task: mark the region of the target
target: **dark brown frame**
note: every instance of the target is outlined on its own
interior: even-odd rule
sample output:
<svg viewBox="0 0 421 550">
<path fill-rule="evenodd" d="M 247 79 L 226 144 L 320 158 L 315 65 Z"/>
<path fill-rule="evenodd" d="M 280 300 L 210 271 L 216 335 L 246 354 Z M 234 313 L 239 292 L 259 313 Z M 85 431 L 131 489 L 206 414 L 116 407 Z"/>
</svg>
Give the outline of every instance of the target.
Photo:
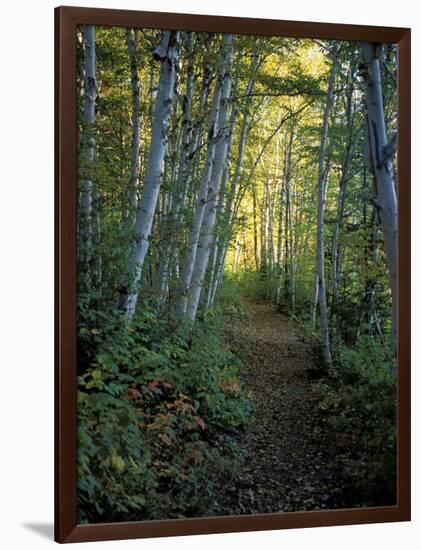
<svg viewBox="0 0 421 550">
<path fill-rule="evenodd" d="M 57 7 L 55 11 L 55 239 L 55 459 L 55 540 L 62 543 L 72 542 L 244 531 L 402 521 L 410 520 L 410 156 L 410 29 L 257 19 L 70 7 Z M 398 303 L 398 493 L 396 506 L 318 511 L 211 517 L 189 519 L 77 525 L 76 493 L 76 206 L 76 29 L 77 24 L 88 24 L 264 35 L 387 42 L 398 43 Z"/>
</svg>

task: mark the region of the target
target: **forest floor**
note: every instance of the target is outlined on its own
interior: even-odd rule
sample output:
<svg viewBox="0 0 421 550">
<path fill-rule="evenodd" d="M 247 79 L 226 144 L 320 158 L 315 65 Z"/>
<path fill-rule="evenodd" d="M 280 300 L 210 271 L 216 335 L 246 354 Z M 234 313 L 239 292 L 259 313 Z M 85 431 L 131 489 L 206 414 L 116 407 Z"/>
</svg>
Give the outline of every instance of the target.
<svg viewBox="0 0 421 550">
<path fill-rule="evenodd" d="M 245 457 L 241 469 L 222 481 L 219 504 L 226 514 L 267 513 L 281 511 L 342 508 L 345 504 L 341 493 L 342 477 L 341 467 L 336 458 L 335 445 L 321 418 L 322 414 L 315 396 L 314 388 L 317 380 L 312 379 L 309 372 L 316 362 L 313 345 L 302 335 L 294 322 L 281 315 L 273 304 L 266 302 L 252 302 L 251 307 L 251 317 L 248 322 L 237 321 L 228 329 L 227 340 L 230 347 L 243 361 L 243 379 L 255 402 L 255 413 L 253 419 L 244 431 L 235 436 L 237 450 Z"/>
</svg>

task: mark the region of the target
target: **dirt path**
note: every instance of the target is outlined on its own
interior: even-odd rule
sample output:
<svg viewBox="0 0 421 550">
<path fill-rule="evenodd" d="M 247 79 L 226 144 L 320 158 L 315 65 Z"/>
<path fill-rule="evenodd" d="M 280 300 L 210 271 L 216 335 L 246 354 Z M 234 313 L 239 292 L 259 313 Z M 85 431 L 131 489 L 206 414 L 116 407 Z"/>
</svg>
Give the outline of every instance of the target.
<svg viewBox="0 0 421 550">
<path fill-rule="evenodd" d="M 256 411 L 253 421 L 238 438 L 237 444 L 245 456 L 244 466 L 227 484 L 225 493 L 230 495 L 222 505 L 230 514 L 261 513 L 342 507 L 340 491 L 340 470 L 335 461 L 335 453 L 320 420 L 320 414 L 312 390 L 314 382 L 310 379 L 307 370 L 314 360 L 311 347 L 302 336 L 292 322 L 280 314 L 271 303 L 253 303 L 251 320 L 247 324 L 237 323 L 230 331 L 230 345 L 241 358 L 244 365 L 244 382 L 255 398 Z"/>
</svg>

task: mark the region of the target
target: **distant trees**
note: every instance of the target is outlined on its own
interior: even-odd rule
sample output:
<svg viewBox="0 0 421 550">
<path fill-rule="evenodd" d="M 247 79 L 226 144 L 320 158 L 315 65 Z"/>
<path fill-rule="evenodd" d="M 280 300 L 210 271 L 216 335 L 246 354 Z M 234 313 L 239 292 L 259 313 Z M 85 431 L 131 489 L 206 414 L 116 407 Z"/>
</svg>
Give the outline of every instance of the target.
<svg viewBox="0 0 421 550">
<path fill-rule="evenodd" d="M 252 279 L 260 295 L 273 300 L 283 312 L 305 318 L 320 336 L 325 363 L 330 364 L 338 341 L 354 342 L 362 334 L 372 334 L 386 345 L 396 331 L 396 195 L 394 177 L 394 134 L 396 130 L 396 51 L 388 46 L 386 59 L 378 45 L 341 42 L 266 38 L 186 32 L 155 31 L 81 26 L 78 46 L 79 160 L 78 246 L 80 271 L 80 311 L 92 326 L 117 306 L 129 321 L 140 307 L 149 308 L 158 316 L 169 315 L 175 323 L 194 322 L 219 304 L 225 276 L 237 281 Z M 392 324 L 388 311 L 393 302 Z"/>
</svg>

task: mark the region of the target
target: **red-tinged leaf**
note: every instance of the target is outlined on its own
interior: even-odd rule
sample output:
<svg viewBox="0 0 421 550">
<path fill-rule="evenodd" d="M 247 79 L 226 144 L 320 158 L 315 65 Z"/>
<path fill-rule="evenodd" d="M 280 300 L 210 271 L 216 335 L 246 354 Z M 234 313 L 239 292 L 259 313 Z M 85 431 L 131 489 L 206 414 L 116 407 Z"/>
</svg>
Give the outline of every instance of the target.
<svg viewBox="0 0 421 550">
<path fill-rule="evenodd" d="M 132 400 L 137 399 L 141 397 L 141 392 L 135 388 L 131 387 L 122 395 L 122 399 L 126 401 L 128 400 Z"/>
</svg>

